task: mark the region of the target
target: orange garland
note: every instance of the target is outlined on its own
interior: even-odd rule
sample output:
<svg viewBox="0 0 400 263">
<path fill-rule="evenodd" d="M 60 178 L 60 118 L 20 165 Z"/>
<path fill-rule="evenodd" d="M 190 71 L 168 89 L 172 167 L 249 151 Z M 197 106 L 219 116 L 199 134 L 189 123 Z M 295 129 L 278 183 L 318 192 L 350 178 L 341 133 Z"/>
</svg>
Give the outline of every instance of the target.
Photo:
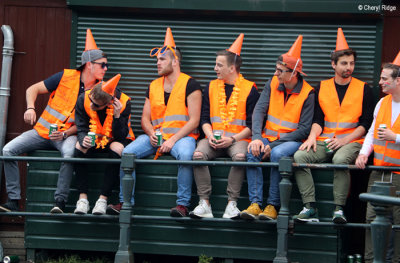
<svg viewBox="0 0 400 263">
<path fill-rule="evenodd" d="M 90 119 L 90 126 L 89 124 L 90 131 L 96 133 L 96 149 L 100 148 L 100 146 L 103 150 L 108 143 L 109 142 L 109 138 L 111 138 L 112 129 L 113 115 L 114 109 L 112 105 L 109 105 L 106 110 L 106 118 L 103 124 L 103 127 L 97 127 L 97 124 L 95 120 L 96 118 L 97 112 L 91 110 Z M 99 138 L 98 134 L 103 134 L 101 133 L 102 129 L 104 131 L 104 135 Z"/>
<path fill-rule="evenodd" d="M 218 94 L 219 100 L 219 105 L 221 120 L 224 126 L 224 129 L 226 129 L 230 122 L 234 120 L 236 114 L 239 96 L 240 88 L 240 84 L 243 80 L 244 79 L 241 73 L 238 77 L 233 88 L 233 91 L 227 105 L 226 104 L 226 100 L 225 85 L 223 81 L 218 81 L 218 86 L 219 90 Z"/>
</svg>

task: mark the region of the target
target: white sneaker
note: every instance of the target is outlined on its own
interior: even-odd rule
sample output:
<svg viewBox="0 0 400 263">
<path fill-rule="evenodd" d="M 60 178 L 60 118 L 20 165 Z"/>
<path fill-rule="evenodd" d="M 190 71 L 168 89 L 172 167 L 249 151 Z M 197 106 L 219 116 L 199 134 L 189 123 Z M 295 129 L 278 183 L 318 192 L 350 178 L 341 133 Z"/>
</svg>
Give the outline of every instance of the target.
<svg viewBox="0 0 400 263">
<path fill-rule="evenodd" d="M 89 209 L 89 201 L 87 199 L 83 199 L 83 198 L 77 201 L 76 209 L 74 211 L 75 214 L 87 214 L 87 213 Z"/>
<path fill-rule="evenodd" d="M 223 213 L 223 218 L 232 219 L 239 218 L 240 216 L 240 211 L 237 207 L 237 202 L 235 201 L 229 201 L 226 207 L 224 214 Z"/>
<path fill-rule="evenodd" d="M 212 213 L 211 206 L 212 205 L 208 205 L 206 201 L 203 199 L 202 198 L 199 202 L 199 204 L 194 210 L 189 213 L 189 216 L 193 218 L 212 218 L 214 217 Z"/>
<path fill-rule="evenodd" d="M 96 202 L 95 206 L 92 211 L 92 214 L 97 215 L 104 215 L 106 213 L 107 205 L 107 200 L 100 198 L 96 201 Z"/>
</svg>

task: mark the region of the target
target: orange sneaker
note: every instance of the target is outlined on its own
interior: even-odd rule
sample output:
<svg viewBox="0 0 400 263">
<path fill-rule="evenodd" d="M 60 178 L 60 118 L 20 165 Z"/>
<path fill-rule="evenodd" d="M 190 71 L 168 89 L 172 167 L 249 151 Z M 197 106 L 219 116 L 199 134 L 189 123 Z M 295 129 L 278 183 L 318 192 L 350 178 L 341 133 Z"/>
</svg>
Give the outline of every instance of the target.
<svg viewBox="0 0 400 263">
<path fill-rule="evenodd" d="M 267 206 L 262 213 L 259 214 L 259 219 L 262 220 L 275 220 L 277 217 L 277 212 L 274 206 L 272 205 L 267 205 Z"/>
</svg>

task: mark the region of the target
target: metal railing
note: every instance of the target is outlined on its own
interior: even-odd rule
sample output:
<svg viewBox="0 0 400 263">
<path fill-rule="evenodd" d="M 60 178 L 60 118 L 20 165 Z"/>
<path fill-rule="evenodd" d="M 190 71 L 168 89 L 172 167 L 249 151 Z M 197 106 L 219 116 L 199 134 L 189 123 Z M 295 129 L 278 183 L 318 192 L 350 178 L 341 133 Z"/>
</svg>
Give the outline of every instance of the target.
<svg viewBox="0 0 400 263">
<path fill-rule="evenodd" d="M 266 162 L 257 163 L 225 161 L 194 161 L 162 160 L 136 159 L 133 154 L 126 154 L 120 159 L 94 158 L 95 159 L 82 158 L 42 157 L 20 156 L 0 156 L 0 161 L 57 162 L 86 163 L 94 163 L 113 164 L 120 163 L 125 175 L 122 179 L 123 193 L 124 202 L 119 216 L 101 215 L 103 216 L 89 215 L 63 214 L 55 214 L 39 212 L 15 212 L 1 213 L 0 215 L 7 216 L 13 216 L 56 217 L 60 218 L 99 217 L 103 220 L 110 220 L 114 221 L 119 220 L 120 228 L 120 238 L 118 250 L 115 257 L 115 262 L 133 262 L 133 255 L 130 245 L 130 226 L 133 219 L 153 220 L 190 221 L 195 220 L 190 218 L 178 218 L 154 216 L 136 215 L 132 215 L 132 207 L 130 201 L 134 180 L 131 175 L 137 164 L 176 165 L 207 166 L 228 166 L 267 167 L 277 167 L 282 177 L 280 184 L 281 206 L 277 220 L 267 221 L 254 220 L 254 223 L 267 224 L 276 224 L 278 237 L 276 256 L 273 263 L 285 263 L 290 261 L 287 256 L 288 250 L 288 233 L 293 224 L 289 217 L 289 204 L 292 187 L 292 183 L 289 179 L 292 174 L 294 169 L 305 168 L 329 170 L 335 169 L 352 170 L 360 170 L 354 165 L 316 164 L 302 164 L 294 163 L 292 158 L 284 157 L 278 163 Z M 400 205 L 400 198 L 384 196 L 372 192 L 359 195 L 362 201 L 371 201 L 378 208 L 376 220 L 370 224 L 360 223 L 349 223 L 342 225 L 336 225 L 330 222 L 310 222 L 306 225 L 319 226 L 330 226 L 340 228 L 350 227 L 355 228 L 372 228 L 373 239 L 382 240 L 380 247 L 374 250 L 374 262 L 383 263 L 386 240 L 380 238 L 386 238 L 374 230 L 375 225 L 381 229 L 400 229 L 400 225 L 391 226 L 389 220 L 385 217 L 386 213 L 386 209 L 388 205 Z M 400 167 L 387 167 L 368 165 L 364 170 L 400 171 Z M 228 219 L 209 218 L 203 220 L 209 222 L 222 222 Z M 241 223 L 247 221 L 243 220 L 231 221 L 229 222 Z M 377 220 L 379 224 L 373 224 Z M 380 189 L 379 193 L 382 193 L 382 189 Z"/>
</svg>

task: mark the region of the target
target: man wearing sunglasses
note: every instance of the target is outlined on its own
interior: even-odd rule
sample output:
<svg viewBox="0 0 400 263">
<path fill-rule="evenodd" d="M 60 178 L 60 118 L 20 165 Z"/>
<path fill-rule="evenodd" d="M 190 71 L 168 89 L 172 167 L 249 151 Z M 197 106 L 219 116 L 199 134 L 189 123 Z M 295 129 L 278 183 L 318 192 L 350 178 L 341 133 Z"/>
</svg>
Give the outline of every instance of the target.
<svg viewBox="0 0 400 263">
<path fill-rule="evenodd" d="M 233 161 L 246 161 L 247 146 L 251 135 L 251 119 L 254 107 L 259 97 L 255 83 L 244 79 L 240 73 L 240 69 L 242 62 L 242 57 L 240 56 L 244 35 L 240 34 L 236 40 L 228 50 L 222 50 L 217 52 L 216 63 L 214 69 L 217 75 L 217 79 L 210 82 L 209 86 L 203 90 L 203 95 L 201 121 L 201 126 L 207 138 L 201 140 L 198 144 L 193 156 L 193 160 L 211 160 L 217 157 L 222 156 L 229 155 Z M 212 188 L 210 172 L 208 166 L 193 166 L 198 195 L 200 199 L 199 204 L 189 215 L 194 218 L 212 218 L 213 214 L 209 200 Z M 227 187 L 228 201 L 223 217 L 233 219 L 239 216 L 240 211 L 237 207 L 237 201 L 240 196 L 240 192 L 245 173 L 245 167 L 232 166 L 230 170 Z M 214 137 L 215 133 L 220 133 L 220 138 Z"/>
<path fill-rule="evenodd" d="M 14 156 L 34 150 L 53 148 L 59 150 L 64 158 L 73 157 L 76 140 L 76 127 L 74 122 L 75 106 L 78 96 L 86 90 L 92 88 L 96 82 L 103 79 L 104 74 L 107 70 L 107 65 L 103 66 L 102 63 L 107 63 L 106 55 L 97 46 L 89 29 L 87 30 L 85 51 L 82 54 L 82 62 L 78 69 L 66 69 L 52 76 L 29 87 L 26 92 L 27 108 L 24 114 L 24 121 L 31 125 L 35 125 L 33 129 L 25 132 L 4 146 L 3 151 L 3 156 Z M 4 163 L 7 193 L 8 193 L 8 201 L 4 204 L 0 206 L 0 211 L 14 211 L 18 210 L 18 202 L 21 198 L 21 192 L 19 180 L 19 171 L 17 161 L 9 161 Z M 72 163 L 61 163 L 60 171 L 57 185 L 57 189 L 54 195 L 55 199 L 55 207 L 50 211 L 53 213 L 63 213 L 68 196 L 73 169 Z M 47 106 L 36 123 L 36 117 L 35 102 L 38 95 L 51 93 Z M 59 130 L 52 132 L 49 136 L 49 130 L 51 124 L 57 124 Z"/>
<path fill-rule="evenodd" d="M 372 121 L 374 103 L 371 90 L 365 82 L 352 77 L 355 65 L 356 52 L 349 48 L 341 28 L 338 28 L 336 45 L 336 49 L 331 55 L 331 65 L 335 72 L 335 77 L 320 82 L 320 85 L 316 87 L 316 99 L 315 112 L 311 131 L 307 139 L 295 154 L 293 159 L 298 163 L 325 163 L 332 160 L 333 164 L 346 165 L 354 163 L 363 143 L 363 138 Z M 297 169 L 295 175 L 304 206 L 301 212 L 293 217 L 295 221 L 302 222 L 319 221 L 316 203 L 314 183 L 310 169 Z M 332 221 L 337 224 L 343 224 L 347 222 L 343 211 L 350 188 L 350 171 L 337 169 L 334 173 L 333 184 L 333 194 L 335 207 L 333 211 Z"/>
<path fill-rule="evenodd" d="M 76 144 L 75 157 L 80 158 L 93 158 L 95 153 L 106 153 L 108 158 L 119 159 L 125 146 L 134 140 L 134 135 L 130 126 L 130 118 L 131 106 L 129 97 L 116 88 L 121 75 L 119 74 L 114 77 L 105 83 L 103 82 L 98 84 L 92 89 L 79 96 L 76 106 L 76 121 L 78 142 Z M 92 214 L 101 215 L 106 213 L 107 204 L 107 200 L 111 193 L 113 188 L 119 180 L 120 164 L 107 164 L 104 170 L 103 184 L 100 195 L 92 211 Z M 88 173 L 86 169 L 89 165 L 81 163 L 75 163 L 76 182 L 78 191 L 80 193 L 74 213 L 79 214 L 87 214 L 89 210 L 88 191 Z M 95 142 L 87 133 L 92 132 L 96 134 Z"/>
<path fill-rule="evenodd" d="M 259 162 L 268 158 L 273 162 L 278 162 L 282 157 L 291 156 L 297 151 L 302 142 L 307 136 L 311 126 L 314 106 L 314 94 L 313 89 L 303 78 L 300 74 L 305 75 L 302 71 L 301 49 L 302 43 L 302 36 L 300 35 L 289 51 L 279 57 L 276 63 L 276 67 L 274 77 L 267 82 L 261 95 L 255 107 L 253 115 L 252 134 L 252 140 L 248 147 L 247 162 Z M 249 207 L 240 213 L 240 218 L 247 219 L 273 220 L 277 218 L 277 213 L 280 206 L 280 197 L 279 184 L 282 179 L 277 167 L 270 168 L 270 184 L 267 205 L 263 211 L 261 208 L 263 201 L 263 179 L 262 168 L 258 167 L 247 167 L 247 177 L 249 198 L 251 203 Z M 263 127 L 264 119 L 266 119 L 265 126 Z"/>
<path fill-rule="evenodd" d="M 134 153 L 138 159 L 154 154 L 162 154 L 169 153 L 179 160 L 191 160 L 199 134 L 198 127 L 200 117 L 201 103 L 201 88 L 199 83 L 189 76 L 181 72 L 180 67 L 182 56 L 180 52 L 176 47 L 170 27 L 166 33 L 163 47 L 152 49 L 149 56 L 157 56 L 157 70 L 160 77 L 151 83 L 147 92 L 141 120 L 142 128 L 145 133 L 138 138 L 124 149 L 123 154 L 128 153 Z M 177 195 L 176 207 L 172 208 L 170 212 L 171 216 L 179 217 L 187 216 L 190 203 L 193 177 L 193 170 L 191 166 L 183 165 L 179 165 L 177 179 L 178 188 Z M 107 213 L 112 214 L 119 214 L 123 200 L 122 193 L 122 186 L 121 184 L 120 199 L 120 203 L 115 205 L 110 205 L 107 209 Z M 157 137 L 155 133 L 157 130 L 161 132 L 163 141 L 160 147 L 157 144 Z M 122 169 L 120 172 L 121 180 L 124 175 Z M 131 203 L 134 204 L 133 194 L 132 190 L 132 196 Z M 131 175 L 135 178 L 135 172 Z"/>
</svg>

